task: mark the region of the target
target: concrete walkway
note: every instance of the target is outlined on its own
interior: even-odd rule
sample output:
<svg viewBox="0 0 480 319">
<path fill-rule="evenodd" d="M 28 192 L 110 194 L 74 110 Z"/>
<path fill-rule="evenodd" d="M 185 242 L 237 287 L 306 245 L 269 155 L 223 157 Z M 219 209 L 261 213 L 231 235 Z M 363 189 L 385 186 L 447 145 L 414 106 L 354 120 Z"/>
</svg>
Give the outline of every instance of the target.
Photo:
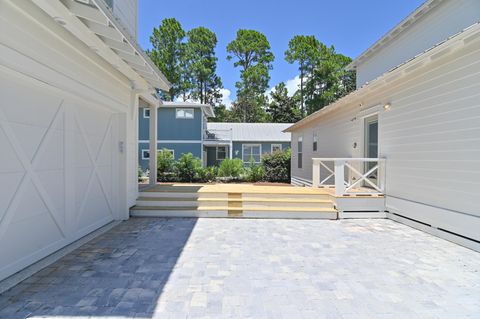
<svg viewBox="0 0 480 319">
<path fill-rule="evenodd" d="M 348 220 L 339 221 L 295 220 L 169 219 L 132 219 L 123 223 L 77 250 L 0 296 L 0 318 L 123 318 L 393 318 L 480 318 L 480 254 L 389 220 Z"/>
</svg>

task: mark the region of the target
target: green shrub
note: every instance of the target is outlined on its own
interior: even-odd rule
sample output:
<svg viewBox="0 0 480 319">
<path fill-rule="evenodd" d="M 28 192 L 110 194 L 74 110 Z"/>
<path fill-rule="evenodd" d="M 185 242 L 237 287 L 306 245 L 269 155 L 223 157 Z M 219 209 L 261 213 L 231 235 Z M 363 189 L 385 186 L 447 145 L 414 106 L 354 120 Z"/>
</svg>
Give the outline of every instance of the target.
<svg viewBox="0 0 480 319">
<path fill-rule="evenodd" d="M 222 161 L 218 170 L 218 176 L 223 177 L 229 177 L 238 178 L 242 174 L 244 170 L 243 165 L 243 161 L 240 159 L 236 158 L 234 159 L 225 159 Z"/>
<path fill-rule="evenodd" d="M 215 181 L 218 173 L 218 168 L 214 166 L 210 166 L 212 167 L 202 167 L 198 169 L 196 178 L 198 182 L 205 183 L 211 182 Z"/>
<path fill-rule="evenodd" d="M 263 167 L 265 171 L 264 179 L 269 182 L 279 182 L 290 183 L 290 175 L 291 165 L 290 167 L 291 159 L 291 151 L 292 150 L 288 149 L 284 151 L 275 152 L 271 154 L 265 154 L 262 159 Z"/>
<path fill-rule="evenodd" d="M 198 171 L 202 168 L 202 164 L 200 158 L 196 157 L 191 153 L 184 153 L 180 158 L 175 164 L 175 171 L 180 182 L 193 182 L 195 179 Z"/>
<path fill-rule="evenodd" d="M 263 166 L 256 164 L 253 158 L 253 156 L 250 160 L 249 166 L 246 170 L 247 175 L 246 177 L 247 181 L 252 182 L 258 182 L 263 180 L 265 173 Z"/>
<path fill-rule="evenodd" d="M 157 152 L 157 179 L 162 182 L 170 182 L 175 180 L 174 165 L 174 161 L 173 154 L 167 149 L 165 148 Z"/>
</svg>

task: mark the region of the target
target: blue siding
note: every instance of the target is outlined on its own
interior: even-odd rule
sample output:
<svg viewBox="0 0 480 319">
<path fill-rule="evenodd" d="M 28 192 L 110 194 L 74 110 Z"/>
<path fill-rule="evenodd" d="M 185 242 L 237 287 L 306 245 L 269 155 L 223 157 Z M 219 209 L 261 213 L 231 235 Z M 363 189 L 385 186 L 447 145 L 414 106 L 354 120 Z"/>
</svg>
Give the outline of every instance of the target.
<svg viewBox="0 0 480 319">
<path fill-rule="evenodd" d="M 233 142 L 233 147 L 232 158 L 238 158 L 242 159 L 242 144 L 261 144 L 262 154 L 269 153 L 271 152 L 271 144 L 281 144 L 283 151 L 290 148 L 290 142 L 281 142 L 277 143 L 271 142 Z M 216 159 L 216 147 L 206 147 L 207 154 L 207 166 L 219 165 L 219 163 Z M 229 155 L 227 151 L 227 158 Z"/>
<path fill-rule="evenodd" d="M 176 119 L 176 108 L 160 108 L 158 113 L 159 117 L 158 124 L 158 140 L 201 140 L 202 136 L 202 113 L 201 109 L 197 108 L 194 109 L 194 119 Z"/>
<path fill-rule="evenodd" d="M 139 108 L 139 113 L 138 117 L 139 121 L 139 140 L 149 140 L 149 118 L 146 118 L 144 117 L 143 108 Z"/>
<path fill-rule="evenodd" d="M 175 159 L 179 159 L 184 153 L 192 153 L 195 157 L 201 158 L 202 151 L 202 147 L 201 143 L 163 143 L 159 142 L 157 145 L 158 150 L 165 148 L 174 150 L 174 155 Z M 139 143 L 138 152 L 139 164 L 144 171 L 148 168 L 148 160 L 142 160 L 142 150 L 149 150 L 149 143 Z"/>
<path fill-rule="evenodd" d="M 157 122 L 158 129 L 157 140 L 201 140 L 202 136 L 202 111 L 199 107 L 194 109 L 194 119 L 176 119 L 176 108 L 160 108 L 158 110 L 158 124 Z M 139 140 L 149 140 L 149 118 L 145 118 L 143 112 L 143 108 L 139 108 Z"/>
<path fill-rule="evenodd" d="M 282 150 L 284 150 L 291 147 L 289 142 L 277 142 L 279 143 L 273 142 L 233 142 L 233 155 L 232 153 L 233 158 L 238 158 L 242 159 L 242 145 L 245 144 L 261 144 L 261 148 L 262 154 L 269 153 L 271 152 L 271 145 L 274 144 L 282 144 Z"/>
</svg>

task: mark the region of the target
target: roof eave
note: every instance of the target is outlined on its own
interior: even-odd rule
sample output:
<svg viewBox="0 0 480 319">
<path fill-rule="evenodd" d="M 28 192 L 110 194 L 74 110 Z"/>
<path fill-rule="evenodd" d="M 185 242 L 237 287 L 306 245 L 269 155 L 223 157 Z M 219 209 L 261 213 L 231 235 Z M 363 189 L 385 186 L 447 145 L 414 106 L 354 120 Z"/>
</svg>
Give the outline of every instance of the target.
<svg viewBox="0 0 480 319">
<path fill-rule="evenodd" d="M 480 21 L 430 48 L 413 58 L 393 68 L 355 91 L 333 103 L 322 108 L 284 130 L 285 133 L 291 133 L 330 112 L 348 103 L 369 93 L 370 91 L 389 84 L 389 79 L 397 77 L 399 73 L 401 77 L 416 69 L 416 65 L 423 66 L 420 62 L 424 60 L 431 61 L 430 57 L 434 56 L 443 51 L 447 52 L 458 43 L 459 45 L 464 45 L 473 41 L 479 41 L 480 27 Z"/>
</svg>

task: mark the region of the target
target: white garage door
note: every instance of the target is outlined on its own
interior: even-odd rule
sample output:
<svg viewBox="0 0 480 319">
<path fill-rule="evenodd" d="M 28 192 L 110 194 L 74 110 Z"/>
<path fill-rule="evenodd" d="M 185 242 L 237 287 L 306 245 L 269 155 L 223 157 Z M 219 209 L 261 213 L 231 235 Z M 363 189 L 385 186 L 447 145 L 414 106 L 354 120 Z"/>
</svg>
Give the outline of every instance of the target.
<svg viewBox="0 0 480 319">
<path fill-rule="evenodd" d="M 0 244 L 0 280 L 10 275 L 113 220 L 118 206 L 115 202 L 116 196 L 113 187 L 116 176 L 119 154 L 115 135 L 116 115 L 110 110 L 91 101 L 84 101 L 52 88 L 47 85 L 0 68 L 0 86 L 1 90 L 0 111 Z"/>
</svg>

